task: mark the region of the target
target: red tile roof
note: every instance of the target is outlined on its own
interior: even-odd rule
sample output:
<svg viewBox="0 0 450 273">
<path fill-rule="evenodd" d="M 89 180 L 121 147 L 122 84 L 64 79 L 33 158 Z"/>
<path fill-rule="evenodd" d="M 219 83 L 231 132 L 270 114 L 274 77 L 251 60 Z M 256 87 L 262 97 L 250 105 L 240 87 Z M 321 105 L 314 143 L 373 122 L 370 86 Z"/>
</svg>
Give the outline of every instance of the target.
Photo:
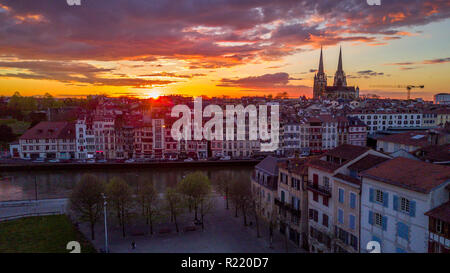
<svg viewBox="0 0 450 273">
<path fill-rule="evenodd" d="M 333 172 L 342 166 L 342 165 L 334 163 L 319 159 L 312 159 L 314 160 L 310 160 L 307 164 L 308 166 L 321 170 L 329 172 Z"/>
<path fill-rule="evenodd" d="M 343 144 L 327 152 L 325 155 L 329 155 L 335 157 L 341 158 L 347 161 L 352 160 L 370 150 L 370 148 L 366 147 L 358 146 L 347 144 Z"/>
<path fill-rule="evenodd" d="M 450 223 L 450 201 L 447 202 L 425 213 L 425 215 L 441 220 L 447 223 Z"/>
<path fill-rule="evenodd" d="M 449 180 L 450 180 L 450 167 L 432 164 L 406 158 L 398 157 L 382 163 L 368 170 L 362 172 L 361 176 L 396 186 L 423 193 L 428 193 L 436 187 Z"/>
<path fill-rule="evenodd" d="M 75 124 L 67 122 L 41 122 L 25 132 L 19 139 L 70 139 L 75 138 Z"/>
<path fill-rule="evenodd" d="M 429 145 L 427 133 L 418 131 L 413 131 L 415 132 L 411 132 L 401 133 L 385 136 L 378 139 L 378 141 L 382 141 L 413 146 L 423 147 Z"/>
<path fill-rule="evenodd" d="M 289 159 L 286 161 L 278 163 L 278 167 L 281 169 L 289 169 L 289 171 L 295 174 L 300 175 L 307 175 L 308 173 L 308 164 L 307 166 L 308 159 L 301 159 L 295 158 L 297 159 Z"/>
<path fill-rule="evenodd" d="M 359 172 L 366 170 L 373 167 L 374 166 L 386 161 L 390 159 L 388 158 L 382 157 L 374 155 L 369 154 L 359 160 L 348 167 L 348 169 Z"/>
<path fill-rule="evenodd" d="M 334 176 L 334 177 L 351 183 L 357 185 L 361 185 L 361 181 L 359 179 L 349 176 L 339 173 Z"/>
</svg>

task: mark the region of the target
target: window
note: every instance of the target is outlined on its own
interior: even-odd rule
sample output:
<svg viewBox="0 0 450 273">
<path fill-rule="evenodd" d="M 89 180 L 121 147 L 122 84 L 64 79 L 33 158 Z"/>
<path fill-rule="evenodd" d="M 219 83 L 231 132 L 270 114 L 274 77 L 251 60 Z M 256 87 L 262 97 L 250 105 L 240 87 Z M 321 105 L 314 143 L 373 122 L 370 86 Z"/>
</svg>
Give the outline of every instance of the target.
<svg viewBox="0 0 450 273">
<path fill-rule="evenodd" d="M 339 201 L 340 203 L 344 203 L 344 189 L 339 188 Z"/>
<path fill-rule="evenodd" d="M 358 247 L 358 238 L 355 236 L 351 234 L 350 235 L 350 244 L 356 251 Z"/>
<path fill-rule="evenodd" d="M 350 193 L 350 206 L 353 210 L 354 209 L 356 208 L 356 194 L 354 193 Z"/>
<path fill-rule="evenodd" d="M 356 217 L 353 215 L 349 215 L 349 225 L 350 229 L 355 230 L 356 228 Z"/>
<path fill-rule="evenodd" d="M 322 221 L 323 219 L 322 224 L 327 227 L 328 227 L 328 215 L 324 214 L 323 213 L 323 217 Z"/>
<path fill-rule="evenodd" d="M 318 193 L 314 192 L 313 195 L 313 200 L 316 202 L 318 202 Z"/>
<path fill-rule="evenodd" d="M 328 202 L 329 200 L 327 199 L 329 198 L 324 196 L 323 199 L 323 205 L 327 207 L 328 207 Z"/>
<path fill-rule="evenodd" d="M 400 207 L 401 211 L 408 213 L 409 213 L 410 209 L 410 201 L 408 199 L 401 197 Z"/>
<path fill-rule="evenodd" d="M 397 225 L 397 235 L 401 238 L 406 239 L 404 240 L 409 240 L 409 229 L 408 225 L 405 224 L 401 222 L 398 222 Z"/>
<path fill-rule="evenodd" d="M 443 231 L 443 222 L 441 220 L 437 219 L 435 220 L 436 226 L 436 232 L 438 233 L 442 233 Z"/>
<path fill-rule="evenodd" d="M 383 219 L 382 215 L 378 213 L 374 213 L 374 224 L 381 227 L 383 226 Z"/>
<path fill-rule="evenodd" d="M 376 195 L 375 197 L 377 198 L 375 200 L 380 203 L 383 203 L 383 192 L 381 190 L 377 190 L 375 191 Z"/>
<path fill-rule="evenodd" d="M 344 220 L 343 211 L 344 210 L 338 209 L 338 221 L 340 224 L 344 224 Z"/>
<path fill-rule="evenodd" d="M 325 176 L 323 178 L 323 184 L 325 188 L 329 188 L 329 178 Z"/>
</svg>

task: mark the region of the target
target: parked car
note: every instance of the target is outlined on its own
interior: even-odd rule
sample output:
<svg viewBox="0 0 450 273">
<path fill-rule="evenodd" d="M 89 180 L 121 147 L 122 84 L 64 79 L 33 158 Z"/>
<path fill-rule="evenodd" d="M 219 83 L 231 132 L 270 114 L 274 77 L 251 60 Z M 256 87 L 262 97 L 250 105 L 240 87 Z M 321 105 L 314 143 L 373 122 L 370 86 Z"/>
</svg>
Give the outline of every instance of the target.
<svg viewBox="0 0 450 273">
<path fill-rule="evenodd" d="M 129 159 L 125 160 L 125 163 L 133 163 L 136 161 L 133 159 Z"/>
<path fill-rule="evenodd" d="M 41 163 L 45 162 L 45 158 L 37 158 L 31 162 L 35 163 Z"/>
<path fill-rule="evenodd" d="M 220 159 L 220 160 L 224 161 L 231 160 L 231 157 L 229 156 L 225 156 Z"/>
<path fill-rule="evenodd" d="M 107 163 L 107 160 L 105 159 L 100 159 L 102 160 L 98 160 L 95 162 L 100 163 Z"/>
<path fill-rule="evenodd" d="M 118 159 L 114 161 L 117 163 L 125 163 L 125 160 L 123 159 Z"/>
<path fill-rule="evenodd" d="M 60 160 L 58 159 L 52 159 L 47 162 L 54 163 L 60 163 Z"/>
<path fill-rule="evenodd" d="M 88 158 L 87 163 L 95 163 L 96 162 L 95 159 L 89 159 Z"/>
<path fill-rule="evenodd" d="M 195 161 L 191 158 L 188 158 L 183 161 L 185 162 L 190 162 Z"/>
</svg>

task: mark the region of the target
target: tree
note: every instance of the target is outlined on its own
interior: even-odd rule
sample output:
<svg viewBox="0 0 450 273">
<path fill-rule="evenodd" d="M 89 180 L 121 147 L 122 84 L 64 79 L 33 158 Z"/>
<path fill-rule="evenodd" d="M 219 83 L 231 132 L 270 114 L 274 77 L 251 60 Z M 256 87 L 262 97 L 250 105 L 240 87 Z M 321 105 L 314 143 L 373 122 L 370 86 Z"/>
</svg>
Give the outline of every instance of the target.
<svg viewBox="0 0 450 273">
<path fill-rule="evenodd" d="M 12 128 L 7 125 L 3 124 L 0 124 L 0 142 L 4 142 L 7 143 L 11 142 L 15 139 L 16 135 L 13 132 Z"/>
<path fill-rule="evenodd" d="M 226 208 L 228 211 L 229 207 L 230 189 L 230 185 L 231 183 L 229 178 L 222 176 L 218 179 L 217 185 L 217 189 L 219 192 L 220 193 L 224 195 L 226 204 Z"/>
<path fill-rule="evenodd" d="M 232 199 L 235 204 L 236 210 L 236 215 L 235 215 L 237 218 L 237 209 L 240 208 L 242 212 L 243 215 L 244 225 L 247 226 L 247 218 L 249 210 L 251 207 L 251 186 L 249 181 L 244 179 L 240 179 L 235 181 L 232 185 L 231 189 L 231 193 Z"/>
<path fill-rule="evenodd" d="M 129 185 L 122 179 L 117 177 L 113 177 L 110 181 L 107 186 L 107 191 L 108 197 L 111 203 L 113 208 L 117 214 L 117 218 L 122 229 L 122 234 L 124 238 L 126 236 L 125 229 L 126 221 L 129 211 L 132 207 L 133 203 L 131 189 Z"/>
<path fill-rule="evenodd" d="M 178 191 L 182 194 L 186 201 L 189 207 L 194 209 L 195 220 L 198 220 L 198 210 L 200 202 L 203 199 L 211 192 L 211 184 L 207 176 L 200 172 L 194 172 L 196 173 L 191 173 L 186 176 L 177 186 Z"/>
<path fill-rule="evenodd" d="M 171 221 L 174 221 L 177 233 L 179 232 L 179 229 L 177 220 L 177 216 L 178 216 L 182 213 L 184 208 L 183 204 L 183 200 L 181 194 L 174 188 L 170 188 L 169 186 L 166 191 L 165 198 L 166 204 L 166 208 L 169 210 L 170 214 Z"/>
<path fill-rule="evenodd" d="M 103 199 L 102 194 L 104 191 L 104 187 L 103 183 L 98 180 L 96 176 L 87 174 L 81 178 L 80 182 L 76 185 L 71 194 L 70 199 L 70 205 L 71 209 L 79 214 L 79 221 L 86 221 L 90 223 L 91 231 L 91 239 L 95 241 L 95 233 L 94 228 L 96 223 L 101 216 L 103 207 Z"/>
<path fill-rule="evenodd" d="M 214 201 L 212 196 L 210 195 L 212 194 L 208 194 L 201 198 L 200 201 L 200 212 L 201 218 L 202 230 L 204 230 L 204 219 L 205 215 L 213 211 L 214 207 Z"/>
<path fill-rule="evenodd" d="M 146 223 L 149 227 L 150 231 L 150 234 L 153 234 L 153 222 L 159 211 L 158 206 L 158 194 L 154 187 L 153 183 L 149 182 L 151 183 L 146 183 L 141 186 L 138 195 L 138 201 L 141 204 L 146 221 Z"/>
</svg>

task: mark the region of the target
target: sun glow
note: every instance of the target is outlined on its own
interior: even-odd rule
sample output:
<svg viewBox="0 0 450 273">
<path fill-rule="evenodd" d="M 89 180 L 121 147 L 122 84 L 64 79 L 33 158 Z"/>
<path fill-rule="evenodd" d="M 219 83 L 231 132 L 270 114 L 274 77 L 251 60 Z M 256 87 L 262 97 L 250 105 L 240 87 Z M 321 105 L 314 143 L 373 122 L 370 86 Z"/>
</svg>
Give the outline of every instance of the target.
<svg viewBox="0 0 450 273">
<path fill-rule="evenodd" d="M 147 98 L 151 98 L 155 99 L 159 98 L 162 94 L 161 91 L 154 89 L 152 89 L 143 93 L 142 97 Z"/>
</svg>

